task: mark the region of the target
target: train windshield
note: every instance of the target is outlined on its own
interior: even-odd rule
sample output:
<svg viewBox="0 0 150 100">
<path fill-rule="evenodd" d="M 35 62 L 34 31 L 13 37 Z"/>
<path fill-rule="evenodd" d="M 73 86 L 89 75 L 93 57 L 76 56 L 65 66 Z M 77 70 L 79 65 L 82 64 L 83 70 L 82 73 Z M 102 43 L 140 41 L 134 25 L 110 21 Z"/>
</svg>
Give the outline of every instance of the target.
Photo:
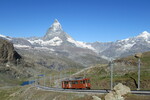
<svg viewBox="0 0 150 100">
<path fill-rule="evenodd" d="M 87 80 L 87 83 L 90 83 L 90 80 Z"/>
</svg>

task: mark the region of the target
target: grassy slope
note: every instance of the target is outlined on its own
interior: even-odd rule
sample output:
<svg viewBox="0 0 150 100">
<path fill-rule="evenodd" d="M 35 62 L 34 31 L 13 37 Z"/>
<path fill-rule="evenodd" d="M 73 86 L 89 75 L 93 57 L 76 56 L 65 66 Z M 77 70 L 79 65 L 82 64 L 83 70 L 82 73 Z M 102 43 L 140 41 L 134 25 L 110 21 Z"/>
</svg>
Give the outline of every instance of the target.
<svg viewBox="0 0 150 100">
<path fill-rule="evenodd" d="M 143 54 L 142 52 L 141 63 L 142 67 L 146 68 L 150 68 L 150 52 L 144 52 Z M 127 62 L 131 64 L 136 66 L 137 64 L 138 59 L 133 56 L 129 56 L 127 57 L 126 57 L 115 60 L 117 62 L 122 62 L 123 61 L 127 63 Z"/>
<path fill-rule="evenodd" d="M 114 65 L 114 85 L 115 85 L 120 82 L 128 86 L 133 90 L 134 90 L 138 87 L 136 87 L 137 79 L 137 59 L 132 56 L 129 56 L 129 57 L 118 59 L 118 63 L 117 61 Z M 92 89 L 110 89 L 110 69 L 108 65 L 103 65 L 99 64 L 97 65 L 96 65 L 92 68 L 88 70 L 84 70 L 86 71 L 79 73 L 81 74 L 76 75 L 77 77 L 80 76 L 85 76 L 90 78 L 91 79 Z M 150 90 L 150 74 L 150 70 L 148 65 L 150 65 L 150 61 L 149 63 L 150 57 L 150 52 L 145 52 L 147 53 L 144 53 L 141 59 L 142 64 L 141 67 L 141 89 L 144 90 Z M 71 71 L 72 72 L 68 71 L 68 73 L 64 72 L 60 74 L 64 75 L 63 74 L 66 73 L 65 75 L 69 75 L 71 72 L 71 74 L 75 72 Z M 124 64 L 121 63 L 124 62 Z M 59 73 L 60 72 L 56 73 L 59 74 Z"/>
<path fill-rule="evenodd" d="M 91 95 L 85 94 L 72 93 L 58 92 L 53 92 L 40 90 L 30 86 L 26 86 L 24 87 L 20 87 L 10 88 L 0 89 L 0 96 L 2 100 L 92 100 L 91 97 Z"/>
<path fill-rule="evenodd" d="M 92 68 L 88 70 L 85 70 L 85 72 L 79 74 L 78 76 L 85 76 L 90 78 L 91 80 L 92 87 L 90 88 L 95 89 L 110 89 L 110 69 L 108 65 L 97 65 Z M 120 82 L 128 86 L 133 90 L 135 90 L 137 88 L 136 83 L 137 83 L 137 79 L 138 75 L 137 74 L 137 66 L 122 64 L 124 65 L 120 64 L 114 64 L 114 74 L 113 81 L 114 85 L 118 84 Z M 149 79 L 150 75 L 150 71 L 148 70 L 147 66 L 144 66 L 144 68 L 142 68 L 141 73 L 141 90 L 150 90 L 150 77 Z M 143 64 L 145 64 L 144 61 Z M 143 59 L 145 59 L 144 57 Z"/>
<path fill-rule="evenodd" d="M 92 100 L 92 96 L 90 95 L 81 95 L 76 94 L 64 93 L 50 92 L 37 90 L 32 88 L 30 90 L 27 85 L 26 87 L 22 87 L 4 88 L 0 88 L 0 98 L 2 98 L 2 100 L 21 100 L 28 98 L 28 100 L 51 100 L 55 98 L 57 99 L 55 100 Z M 118 69 L 117 70 L 113 72 L 115 73 L 114 82 L 116 85 L 119 81 L 120 82 L 128 86 L 132 89 L 136 89 L 133 79 L 129 78 L 132 76 L 137 82 L 137 70 L 137 66 L 135 66 L 137 61 L 138 60 L 131 56 L 128 57 L 119 59 L 121 61 L 126 61 L 124 62 L 130 61 L 130 65 L 126 64 L 122 65 L 119 67 L 118 66 L 120 65 L 116 65 L 114 66 Z M 87 70 L 84 72 L 79 74 L 78 76 L 85 76 L 90 78 L 91 79 L 92 89 L 109 89 L 110 87 L 110 74 L 109 69 L 107 65 L 96 65 L 91 69 Z M 150 57 L 150 52 L 145 52 L 147 53 L 143 53 L 143 55 L 141 59 L 142 65 L 140 66 L 144 69 L 142 70 L 141 71 L 141 88 L 150 90 L 150 86 L 149 85 L 150 81 L 149 77 L 150 77 L 149 69 L 150 61 L 149 63 Z M 150 98 L 150 96 L 141 96 L 131 95 L 127 95 L 125 100 L 149 100 Z M 124 70 L 127 72 L 120 72 L 122 73 L 121 75 L 119 71 L 122 71 L 122 67 L 128 68 L 132 67 L 134 69 L 132 70 Z M 74 73 L 74 71 L 71 71 L 71 73 Z M 19 81 L 17 82 L 16 80 L 16 83 L 20 83 Z M 103 99 L 103 96 L 99 96 L 102 97 Z M 67 73 L 70 74 L 70 72 Z M 64 73 L 66 73 L 65 71 Z M 0 77 L 2 77 L 1 75 Z"/>
</svg>

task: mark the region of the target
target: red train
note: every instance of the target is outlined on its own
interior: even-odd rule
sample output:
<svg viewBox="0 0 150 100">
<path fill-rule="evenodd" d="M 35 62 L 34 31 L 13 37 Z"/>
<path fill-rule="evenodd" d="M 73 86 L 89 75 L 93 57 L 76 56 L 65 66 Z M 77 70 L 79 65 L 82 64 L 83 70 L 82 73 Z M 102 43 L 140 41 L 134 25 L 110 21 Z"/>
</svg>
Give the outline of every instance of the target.
<svg viewBox="0 0 150 100">
<path fill-rule="evenodd" d="M 62 88 L 65 89 L 90 89 L 91 88 L 90 79 L 88 78 L 78 77 L 80 78 L 75 78 L 63 80 L 62 83 Z"/>
</svg>

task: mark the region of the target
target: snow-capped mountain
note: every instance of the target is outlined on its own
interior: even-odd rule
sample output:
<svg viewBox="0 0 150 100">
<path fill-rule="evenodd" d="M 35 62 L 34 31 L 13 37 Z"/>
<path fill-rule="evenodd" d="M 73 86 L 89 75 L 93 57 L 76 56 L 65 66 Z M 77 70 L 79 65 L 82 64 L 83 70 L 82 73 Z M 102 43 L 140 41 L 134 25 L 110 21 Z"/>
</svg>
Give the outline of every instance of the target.
<svg viewBox="0 0 150 100">
<path fill-rule="evenodd" d="M 65 46 L 63 45 L 68 46 L 70 46 L 82 48 L 93 50 L 97 51 L 89 44 L 86 44 L 86 43 L 74 40 L 74 39 L 65 32 L 63 30 L 61 25 L 57 19 L 56 18 L 54 22 L 48 30 L 45 36 L 40 38 L 36 38 L 35 40 L 35 38 L 31 38 L 31 40 L 29 37 L 28 41 L 33 45 L 38 46 L 47 46 L 51 47 L 49 46 L 53 47 L 56 46 L 54 47 L 59 46 Z"/>
<path fill-rule="evenodd" d="M 61 47 L 62 50 L 71 47 L 73 48 L 76 47 L 79 49 L 80 48 L 86 50 L 84 49 L 88 49 L 91 50 L 95 52 L 96 51 L 91 45 L 84 42 L 74 40 L 74 39 L 65 32 L 63 30 L 61 25 L 57 19 L 56 18 L 53 24 L 52 24 L 46 33 L 44 37 L 39 37 L 23 38 L 15 38 L 9 37 L 2 35 L 0 35 L 1 38 L 4 38 L 13 42 L 15 47 L 20 48 L 18 47 L 23 48 L 23 47 L 27 48 L 31 48 L 42 47 L 54 48 L 58 47 L 57 48 Z"/>
<path fill-rule="evenodd" d="M 43 40 L 50 40 L 56 37 L 61 38 L 59 39 L 65 40 L 70 37 L 68 34 L 64 32 L 61 25 L 57 19 L 56 18 L 54 22 L 48 30 L 46 34 L 43 38 Z"/>
<path fill-rule="evenodd" d="M 146 31 L 145 31 L 141 33 L 137 36 L 121 40 L 114 42 L 107 42 L 105 43 L 101 42 L 87 43 L 74 40 L 74 39 L 65 32 L 64 31 L 61 25 L 57 19 L 54 22 L 47 31 L 45 35 L 42 37 L 23 38 L 14 38 L 2 35 L 0 35 L 1 38 L 4 38 L 8 40 L 13 42 L 15 47 L 18 48 L 33 49 L 49 51 L 61 54 L 62 55 L 64 55 L 70 58 L 77 58 L 77 56 L 83 56 L 87 54 L 93 55 L 96 56 L 100 56 L 104 58 L 114 58 L 131 55 L 136 53 L 141 52 L 150 51 L 150 33 Z"/>
<path fill-rule="evenodd" d="M 99 51 L 99 53 L 101 56 L 110 57 L 116 58 L 119 57 L 130 55 L 140 52 L 150 51 L 150 33 L 149 33 L 146 31 L 142 32 L 142 33 L 135 37 L 125 39 L 121 40 L 115 42 L 103 43 L 98 42 L 92 43 L 92 46 Z"/>
<path fill-rule="evenodd" d="M 80 64 L 85 67 L 96 63 L 101 63 L 106 62 L 106 60 L 102 58 L 97 54 L 96 49 L 91 46 L 91 44 L 86 43 L 74 40 L 74 39 L 65 32 L 64 31 L 61 25 L 58 20 L 55 20 L 46 33 L 43 37 L 39 37 L 23 38 L 7 38 L 4 36 L 1 37 L 4 38 L 12 42 L 17 49 L 17 50 L 26 55 L 26 54 L 22 52 L 30 52 L 34 51 L 34 54 L 32 55 L 42 55 L 51 56 L 55 58 L 55 56 L 60 58 L 62 59 L 69 59 L 74 62 Z M 70 64 L 70 62 L 68 62 L 68 60 L 59 62 L 63 62 L 61 65 L 67 62 L 68 63 Z M 55 63 L 58 59 L 55 59 L 54 62 Z"/>
<path fill-rule="evenodd" d="M 0 38 L 2 38 L 8 40 L 12 40 L 11 37 L 10 37 L 3 35 L 0 34 Z"/>
</svg>

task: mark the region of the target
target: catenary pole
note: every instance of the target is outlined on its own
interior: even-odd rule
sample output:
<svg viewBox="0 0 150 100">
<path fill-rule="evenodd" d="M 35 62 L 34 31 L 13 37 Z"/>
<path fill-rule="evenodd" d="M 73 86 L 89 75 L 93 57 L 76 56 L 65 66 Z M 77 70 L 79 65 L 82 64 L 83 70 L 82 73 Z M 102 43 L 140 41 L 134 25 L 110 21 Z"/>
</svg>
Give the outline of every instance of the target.
<svg viewBox="0 0 150 100">
<path fill-rule="evenodd" d="M 138 85 L 137 90 L 140 90 L 140 73 L 141 73 L 140 69 L 141 65 L 141 61 L 140 58 L 142 57 L 142 53 L 136 53 L 138 54 L 134 54 L 136 55 L 133 57 L 138 58 Z"/>
<path fill-rule="evenodd" d="M 141 62 L 139 57 L 138 62 L 138 89 L 136 90 L 140 90 L 140 66 L 141 68 L 140 64 Z"/>
<path fill-rule="evenodd" d="M 113 68 L 112 59 L 110 62 L 111 75 L 111 90 L 113 90 Z"/>
</svg>

